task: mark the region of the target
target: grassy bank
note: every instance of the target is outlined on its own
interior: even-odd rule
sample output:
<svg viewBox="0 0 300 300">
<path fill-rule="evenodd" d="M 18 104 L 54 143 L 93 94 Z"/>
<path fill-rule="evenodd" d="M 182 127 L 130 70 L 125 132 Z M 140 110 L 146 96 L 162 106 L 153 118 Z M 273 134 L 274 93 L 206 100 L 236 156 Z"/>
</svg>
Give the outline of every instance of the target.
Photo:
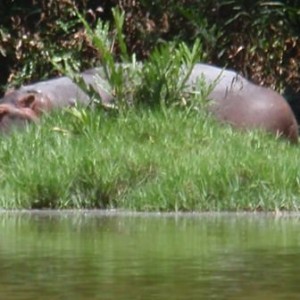
<svg viewBox="0 0 300 300">
<path fill-rule="evenodd" d="M 29 127 L 26 133 L 18 132 L 1 139 L 0 168 L 0 206 L 6 208 L 122 208 L 136 210 L 186 211 L 229 210 L 275 210 L 280 209 L 297 210 L 300 205 L 300 172 L 299 168 L 300 152 L 299 148 L 260 132 L 244 133 L 233 130 L 228 126 L 221 126 L 205 114 L 169 109 L 168 110 L 130 111 L 118 116 L 111 116 L 104 112 L 64 111 L 44 118 L 39 125 Z"/>
</svg>

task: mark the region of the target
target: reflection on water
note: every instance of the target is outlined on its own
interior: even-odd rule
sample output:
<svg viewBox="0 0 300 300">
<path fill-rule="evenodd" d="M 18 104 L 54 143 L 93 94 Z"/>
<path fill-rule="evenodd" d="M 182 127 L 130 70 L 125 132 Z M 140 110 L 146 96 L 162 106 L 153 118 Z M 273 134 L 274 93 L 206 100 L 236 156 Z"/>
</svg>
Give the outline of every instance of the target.
<svg viewBox="0 0 300 300">
<path fill-rule="evenodd" d="M 204 215 L 171 215 L 167 216 L 149 215 L 98 215 L 94 212 L 76 213 L 4 213 L 0 213 L 0 299 L 10 300 L 41 299 L 70 299 L 74 300 L 91 299 L 183 299 L 187 300 L 192 299 L 300 299 L 300 248 L 299 219 L 295 217 L 274 218 L 270 216 Z"/>
</svg>

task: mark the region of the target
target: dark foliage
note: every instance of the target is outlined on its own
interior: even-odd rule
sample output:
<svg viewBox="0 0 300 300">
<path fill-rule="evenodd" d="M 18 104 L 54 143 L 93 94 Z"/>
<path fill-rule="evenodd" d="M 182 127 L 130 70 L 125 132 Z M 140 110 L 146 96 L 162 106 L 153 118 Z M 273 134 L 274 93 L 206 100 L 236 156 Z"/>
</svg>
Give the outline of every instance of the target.
<svg viewBox="0 0 300 300">
<path fill-rule="evenodd" d="M 136 52 L 138 60 L 148 57 L 151 51 L 157 44 L 169 41 L 183 41 L 192 44 L 196 38 L 200 38 L 204 51 L 204 59 L 211 63 L 236 69 L 256 82 L 281 90 L 300 91 L 300 5 L 299 0 L 278 1 L 242 0 L 168 0 L 164 1 L 152 0 L 98 0 L 26 0 L 1 0 L 0 5 L 0 85 L 9 84 L 14 85 L 37 80 L 58 74 L 48 58 L 62 59 L 67 56 L 78 62 L 80 68 L 84 69 L 96 64 L 99 55 L 89 42 L 84 28 L 73 12 L 75 5 L 93 27 L 96 23 L 97 18 L 108 21 L 112 20 L 111 8 L 117 6 L 125 11 L 125 24 L 124 31 L 128 48 L 131 53 Z M 118 48 L 113 50 L 118 54 Z"/>
</svg>

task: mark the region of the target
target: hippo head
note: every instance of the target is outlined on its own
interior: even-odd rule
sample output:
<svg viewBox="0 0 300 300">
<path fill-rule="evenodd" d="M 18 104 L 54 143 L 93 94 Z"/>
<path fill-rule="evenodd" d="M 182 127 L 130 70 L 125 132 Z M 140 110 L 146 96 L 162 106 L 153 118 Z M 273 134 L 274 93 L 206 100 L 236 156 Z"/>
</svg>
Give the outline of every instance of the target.
<svg viewBox="0 0 300 300">
<path fill-rule="evenodd" d="M 17 90 L 6 93 L 5 96 L 0 100 L 1 104 L 7 103 L 8 104 L 14 105 L 19 108 L 29 108 L 31 109 L 38 115 L 46 111 L 50 111 L 52 107 L 51 102 L 48 96 L 42 93 L 41 93 L 34 91 L 28 91 Z"/>
<path fill-rule="evenodd" d="M 5 133 L 9 132 L 11 129 L 17 127 L 17 128 L 25 126 L 28 122 L 35 122 L 39 119 L 38 118 L 36 114 L 32 109 L 28 108 L 19 108 L 12 104 L 0 104 L 0 132 Z"/>
<path fill-rule="evenodd" d="M 0 132 L 8 132 L 14 127 L 23 127 L 29 122 L 37 122 L 39 117 L 43 112 L 51 109 L 51 105 L 50 101 L 47 96 L 39 93 L 14 91 L 8 93 L 1 99 L 0 110 Z"/>
</svg>

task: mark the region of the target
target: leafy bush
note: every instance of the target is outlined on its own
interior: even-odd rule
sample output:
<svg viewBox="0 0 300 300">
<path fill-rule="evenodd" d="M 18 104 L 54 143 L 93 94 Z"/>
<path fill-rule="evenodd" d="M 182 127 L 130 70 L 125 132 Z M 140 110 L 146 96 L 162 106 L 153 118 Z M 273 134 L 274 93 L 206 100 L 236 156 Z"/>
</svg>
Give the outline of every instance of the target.
<svg viewBox="0 0 300 300">
<path fill-rule="evenodd" d="M 101 97 L 91 86 L 87 86 L 77 71 L 72 60 L 64 60 L 62 66 L 54 60 L 53 63 L 56 67 L 70 77 L 98 104 L 106 109 L 109 108 L 117 109 L 118 112 L 123 112 L 131 107 L 150 106 L 158 106 L 163 109 L 167 107 L 180 105 L 187 106 L 185 98 L 191 98 L 199 103 L 198 98 L 204 99 L 208 93 L 196 94 L 192 97 L 184 97 L 188 94 L 191 95 L 192 90 L 188 90 L 187 82 L 194 66 L 201 56 L 201 44 L 197 39 L 191 51 L 184 41 L 178 44 L 170 43 L 156 48 L 147 60 L 142 64 L 136 62 L 135 54 L 130 55 L 125 44 L 125 36 L 123 35 L 124 13 L 116 9 L 112 9 L 114 21 L 114 34 L 110 35 L 108 24 L 99 20 L 95 29 L 92 29 L 80 13 L 76 11 L 78 17 L 83 23 L 91 43 L 98 51 L 102 66 L 99 70 L 99 77 L 106 79 L 97 81 L 101 90 L 105 90 L 114 97 L 115 105 L 109 106 L 100 99 L 96 99 Z M 112 49 L 113 45 L 119 46 L 121 63 L 116 62 Z M 188 103 L 193 106 L 195 103 Z"/>
<path fill-rule="evenodd" d="M 0 59 L 1 69 L 0 84 L 9 83 L 14 85 L 27 81 L 37 80 L 54 75 L 57 73 L 49 61 L 49 55 L 54 56 L 58 59 L 72 58 L 81 70 L 97 64 L 101 58 L 95 48 L 88 42 L 86 30 L 73 11 L 75 6 L 94 29 L 98 18 L 104 21 L 113 21 L 112 7 L 119 7 L 124 13 L 124 33 L 128 54 L 136 53 L 137 60 L 143 60 L 148 57 L 155 47 L 169 41 L 181 41 L 191 45 L 199 37 L 203 50 L 203 60 L 219 65 L 233 68 L 258 83 L 273 87 L 281 91 L 288 87 L 295 91 L 300 90 L 300 43 L 299 32 L 300 8 L 298 0 L 277 1 L 215 0 L 168 0 L 164 1 L 142 0 L 106 0 L 102 1 L 92 0 L 68 0 L 38 1 L 2 0 L 0 4 Z M 122 54 L 122 49 L 115 45 L 112 49 L 117 58 Z"/>
</svg>

